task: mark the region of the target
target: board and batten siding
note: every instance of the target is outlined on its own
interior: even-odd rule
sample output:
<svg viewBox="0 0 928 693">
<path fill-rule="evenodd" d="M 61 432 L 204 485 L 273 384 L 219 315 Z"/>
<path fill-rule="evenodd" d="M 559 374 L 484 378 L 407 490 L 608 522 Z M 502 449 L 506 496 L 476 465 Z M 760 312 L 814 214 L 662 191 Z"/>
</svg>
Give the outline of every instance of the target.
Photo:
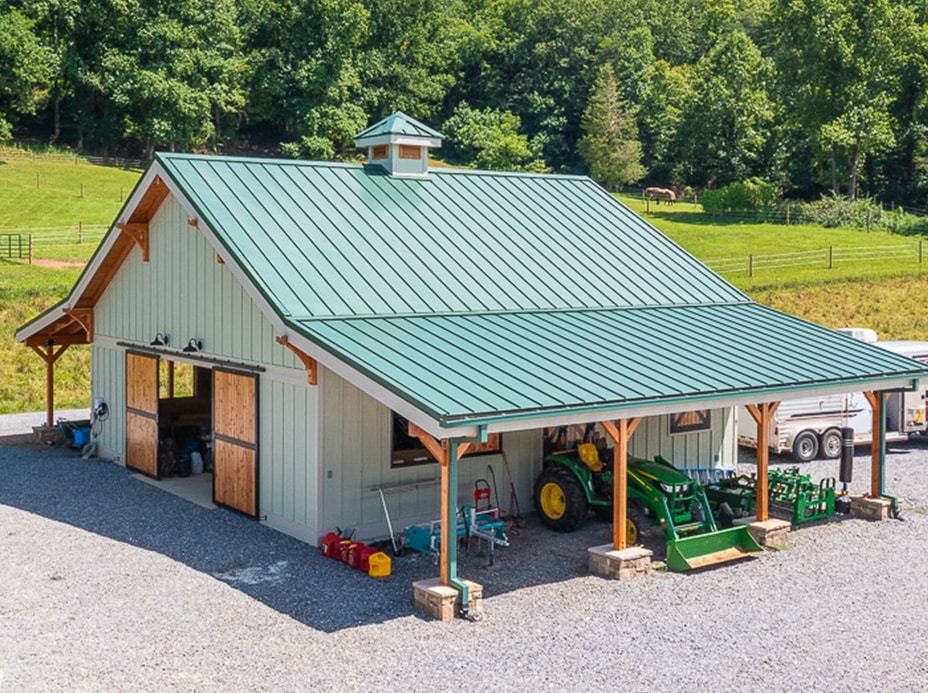
<svg viewBox="0 0 928 693">
<path fill-rule="evenodd" d="M 434 463 L 391 469 L 392 415 L 390 409 L 331 371 L 323 370 L 321 383 L 323 408 L 322 419 L 323 530 L 352 526 L 358 539 L 387 537 L 388 531 L 377 487 L 383 487 L 394 528 L 397 532 L 408 525 L 438 518 L 440 511 L 440 466 Z M 531 484 L 542 466 L 542 436 L 540 430 L 504 434 L 503 443 L 522 513 L 531 511 Z M 510 510 L 510 486 L 502 455 L 464 456 L 459 463 L 458 505 L 473 504 L 474 480 L 486 479 L 493 484 L 487 465 L 493 467 L 500 497 L 497 503 L 505 510 Z"/>
<path fill-rule="evenodd" d="M 318 538 L 318 410 L 319 388 L 307 385 L 305 368 L 289 350 L 276 343 L 274 328 L 226 266 L 216 261 L 216 252 L 199 231 L 188 224 L 185 210 L 172 196 L 167 198 L 150 223 L 150 262 L 142 263 L 140 250 L 134 247 L 95 306 L 95 342 L 92 348 L 92 397 L 103 397 L 111 410 L 99 440 L 102 455 L 125 464 L 125 349 L 115 345 L 121 341 L 148 344 L 157 333 L 170 334 L 172 347 L 181 349 L 190 338 L 203 339 L 203 355 L 266 366 L 269 372 L 259 373 L 259 514 L 274 528 L 314 544 Z"/>
</svg>

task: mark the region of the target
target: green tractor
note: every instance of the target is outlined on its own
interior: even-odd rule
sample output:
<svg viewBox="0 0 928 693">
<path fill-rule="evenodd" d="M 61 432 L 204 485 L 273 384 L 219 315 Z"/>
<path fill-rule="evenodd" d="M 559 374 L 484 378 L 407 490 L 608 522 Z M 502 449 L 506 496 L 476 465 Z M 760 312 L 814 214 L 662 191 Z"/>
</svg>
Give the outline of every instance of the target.
<svg viewBox="0 0 928 693">
<path fill-rule="evenodd" d="M 666 558 L 668 570 L 683 571 L 738 559 L 763 550 L 743 526 L 718 530 L 703 488 L 660 456 L 647 460 L 629 456 L 627 469 L 629 510 L 626 525 L 627 544 L 635 544 L 651 526 L 661 526 L 666 540 Z M 568 532 L 576 530 L 587 520 L 591 510 L 603 517 L 612 517 L 614 475 L 611 466 L 611 451 L 606 455 L 610 462 L 602 461 L 597 446 L 585 442 L 573 453 L 552 454 L 545 458 L 545 467 L 535 484 L 535 506 L 543 523 L 555 531 Z"/>
</svg>

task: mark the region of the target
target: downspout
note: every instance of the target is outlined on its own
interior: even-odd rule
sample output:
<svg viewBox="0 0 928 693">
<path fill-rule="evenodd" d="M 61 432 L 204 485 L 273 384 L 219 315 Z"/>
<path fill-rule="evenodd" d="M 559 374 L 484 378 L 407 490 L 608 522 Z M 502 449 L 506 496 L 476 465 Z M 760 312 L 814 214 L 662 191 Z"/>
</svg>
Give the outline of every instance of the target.
<svg viewBox="0 0 928 693">
<path fill-rule="evenodd" d="M 894 519 L 902 519 L 900 514 L 898 498 L 885 492 L 885 468 L 886 446 L 886 431 L 885 396 L 883 392 L 880 392 L 880 407 L 879 438 L 878 469 L 878 483 L 879 497 L 884 497 L 890 500 L 892 504 L 891 508 Z"/>
<path fill-rule="evenodd" d="M 446 515 L 441 519 L 449 529 L 448 535 L 449 539 L 446 549 L 448 584 L 457 590 L 460 595 L 460 602 L 459 615 L 463 618 L 468 618 L 469 596 L 468 585 L 457 577 L 457 546 L 458 542 L 457 533 L 458 467 L 458 441 L 450 438 L 448 448 L 448 466 L 447 466 L 449 497 L 445 510 Z"/>
</svg>

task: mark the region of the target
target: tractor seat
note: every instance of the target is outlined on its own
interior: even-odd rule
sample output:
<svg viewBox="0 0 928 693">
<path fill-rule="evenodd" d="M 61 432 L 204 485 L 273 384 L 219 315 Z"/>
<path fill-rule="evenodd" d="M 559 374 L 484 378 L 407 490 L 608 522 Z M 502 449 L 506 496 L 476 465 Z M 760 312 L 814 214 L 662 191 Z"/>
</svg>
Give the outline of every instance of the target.
<svg viewBox="0 0 928 693">
<path fill-rule="evenodd" d="M 585 443 L 578 446 L 577 450 L 581 461 L 595 473 L 600 473 L 603 469 L 605 465 L 601 460 L 599 456 L 599 452 L 596 446 L 590 443 Z"/>
</svg>

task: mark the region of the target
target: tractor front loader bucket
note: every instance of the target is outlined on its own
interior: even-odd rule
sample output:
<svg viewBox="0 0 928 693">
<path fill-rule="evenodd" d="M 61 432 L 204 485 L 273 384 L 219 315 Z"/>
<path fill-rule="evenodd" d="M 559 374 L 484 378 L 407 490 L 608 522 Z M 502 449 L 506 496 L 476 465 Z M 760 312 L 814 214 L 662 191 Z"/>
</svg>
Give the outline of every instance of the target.
<svg viewBox="0 0 928 693">
<path fill-rule="evenodd" d="M 762 548 L 749 533 L 746 526 L 736 526 L 731 528 L 667 541 L 667 568 L 672 571 L 681 572 L 748 557 L 752 553 L 763 552 Z"/>
</svg>

